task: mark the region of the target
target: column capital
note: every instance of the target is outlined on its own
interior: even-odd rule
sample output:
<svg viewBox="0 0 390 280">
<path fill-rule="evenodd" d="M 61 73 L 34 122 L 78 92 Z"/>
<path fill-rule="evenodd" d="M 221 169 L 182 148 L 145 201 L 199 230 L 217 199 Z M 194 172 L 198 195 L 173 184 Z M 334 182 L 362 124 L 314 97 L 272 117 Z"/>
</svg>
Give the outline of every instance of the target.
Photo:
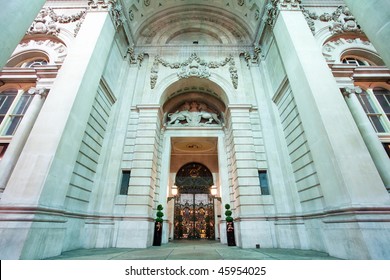
<svg viewBox="0 0 390 280">
<path fill-rule="evenodd" d="M 301 10 L 300 6 L 301 2 L 301 0 L 270 0 L 266 6 L 266 11 L 264 17 L 264 21 L 273 28 L 280 11 L 292 11 L 292 10 L 296 11 L 296 10 L 300 11 Z"/>
<path fill-rule="evenodd" d="M 110 7 L 112 4 L 112 2 L 116 2 L 116 0 L 112 1 L 104 0 L 89 0 L 88 3 L 89 10 L 94 11 L 108 11 Z"/>
<path fill-rule="evenodd" d="M 109 13 L 114 24 L 116 29 L 123 25 L 126 20 L 126 19 L 123 13 L 123 9 L 122 6 L 118 0 L 89 0 L 88 3 L 88 7 L 89 11 L 105 12 L 109 12 Z"/>
<path fill-rule="evenodd" d="M 49 91 L 50 90 L 44 87 L 32 87 L 28 90 L 28 94 L 33 95 L 38 95 L 42 97 L 40 98 L 42 98 L 46 97 Z"/>
<path fill-rule="evenodd" d="M 341 88 L 341 93 L 342 91 L 343 96 L 349 98 L 351 94 L 360 94 L 364 91 L 359 87 L 357 86 L 355 87 L 347 87 Z"/>
</svg>

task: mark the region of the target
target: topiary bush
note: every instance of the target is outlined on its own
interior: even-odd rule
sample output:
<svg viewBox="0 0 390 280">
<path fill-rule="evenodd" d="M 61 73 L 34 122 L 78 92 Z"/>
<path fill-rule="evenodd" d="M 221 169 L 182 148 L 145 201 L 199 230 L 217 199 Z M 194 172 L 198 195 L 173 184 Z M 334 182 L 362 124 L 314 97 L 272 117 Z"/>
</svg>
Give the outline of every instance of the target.
<svg viewBox="0 0 390 280">
<path fill-rule="evenodd" d="M 232 212 L 230 209 L 229 211 L 230 207 L 230 206 L 231 205 L 227 204 L 225 206 L 226 212 L 225 210 L 226 220 L 228 222 L 232 222 L 233 220 L 232 216 L 231 218 Z"/>
<path fill-rule="evenodd" d="M 157 210 L 156 217 L 157 215 L 156 222 L 158 222 L 162 223 L 163 221 L 162 216 L 163 218 L 164 214 L 163 211 L 162 213 L 163 207 L 161 204 L 157 206 Z"/>
</svg>

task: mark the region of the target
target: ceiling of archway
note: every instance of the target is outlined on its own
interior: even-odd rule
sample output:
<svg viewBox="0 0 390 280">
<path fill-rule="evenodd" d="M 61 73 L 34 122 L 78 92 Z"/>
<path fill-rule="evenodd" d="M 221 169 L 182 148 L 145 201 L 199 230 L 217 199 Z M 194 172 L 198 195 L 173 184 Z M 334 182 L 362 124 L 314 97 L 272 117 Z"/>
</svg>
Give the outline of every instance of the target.
<svg viewBox="0 0 390 280">
<path fill-rule="evenodd" d="M 266 1 L 252 0 L 123 0 L 124 6 L 128 19 L 128 25 L 134 41 L 136 45 L 166 45 L 189 44 L 210 45 L 235 44 L 253 44 L 256 38 L 261 22 L 261 17 Z"/>
</svg>

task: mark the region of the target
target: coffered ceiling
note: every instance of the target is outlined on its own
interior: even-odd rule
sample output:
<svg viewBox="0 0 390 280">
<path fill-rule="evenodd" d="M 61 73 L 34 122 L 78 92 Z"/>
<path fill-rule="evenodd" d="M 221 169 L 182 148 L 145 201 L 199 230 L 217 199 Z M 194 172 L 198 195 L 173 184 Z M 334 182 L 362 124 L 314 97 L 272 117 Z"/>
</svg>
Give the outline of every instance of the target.
<svg viewBox="0 0 390 280">
<path fill-rule="evenodd" d="M 164 45 L 187 44 L 212 45 L 246 45 L 254 43 L 258 34 L 267 0 L 122 0 L 127 19 L 128 26 L 134 41 L 136 45 Z"/>
</svg>

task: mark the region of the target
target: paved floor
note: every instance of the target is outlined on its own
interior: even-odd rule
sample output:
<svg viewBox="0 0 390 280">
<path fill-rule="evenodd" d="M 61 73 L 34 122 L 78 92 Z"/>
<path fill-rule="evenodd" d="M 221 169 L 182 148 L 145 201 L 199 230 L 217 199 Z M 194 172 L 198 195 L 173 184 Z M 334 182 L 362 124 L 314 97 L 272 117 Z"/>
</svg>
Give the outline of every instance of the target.
<svg viewBox="0 0 390 280">
<path fill-rule="evenodd" d="M 244 249 L 237 247 L 230 247 L 214 241 L 201 240 L 199 241 L 175 241 L 161 246 L 144 249 L 121 249 L 117 248 L 105 249 L 82 249 L 65 252 L 61 255 L 50 259 L 64 260 L 68 259 L 73 260 L 326 260 L 337 259 L 330 256 L 326 253 L 310 250 L 284 249 Z"/>
</svg>

